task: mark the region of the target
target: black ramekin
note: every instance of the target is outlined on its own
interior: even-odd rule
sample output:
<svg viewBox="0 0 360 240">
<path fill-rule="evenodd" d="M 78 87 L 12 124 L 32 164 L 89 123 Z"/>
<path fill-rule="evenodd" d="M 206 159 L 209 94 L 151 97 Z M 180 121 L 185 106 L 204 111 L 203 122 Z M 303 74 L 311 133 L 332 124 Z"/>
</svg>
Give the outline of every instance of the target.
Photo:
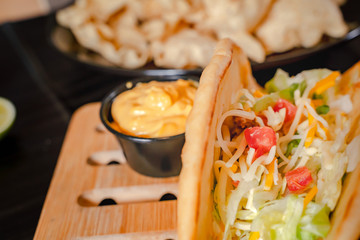
<svg viewBox="0 0 360 240">
<path fill-rule="evenodd" d="M 189 79 L 198 81 L 198 77 L 172 76 L 160 76 L 158 77 L 150 77 L 133 79 L 122 84 L 106 95 L 102 102 L 100 113 L 100 117 L 102 122 L 109 131 L 115 135 L 121 146 L 128 163 L 132 169 L 141 174 L 153 177 L 169 177 L 179 175 L 181 168 L 181 153 L 185 138 L 185 133 L 168 137 L 152 138 L 145 138 L 132 136 L 124 134 L 113 129 L 110 125 L 113 120 L 111 113 L 111 107 L 114 100 L 117 95 L 136 86 L 136 84 L 140 82 L 161 81 L 174 81 L 180 78 L 187 80 Z M 129 81 L 132 83 L 130 88 L 127 86 Z"/>
</svg>

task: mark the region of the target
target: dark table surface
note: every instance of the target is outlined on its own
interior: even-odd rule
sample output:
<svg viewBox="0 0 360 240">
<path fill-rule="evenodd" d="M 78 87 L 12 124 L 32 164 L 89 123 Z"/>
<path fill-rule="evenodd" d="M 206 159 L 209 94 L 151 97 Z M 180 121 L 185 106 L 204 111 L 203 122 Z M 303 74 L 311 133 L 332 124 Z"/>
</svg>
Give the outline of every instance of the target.
<svg viewBox="0 0 360 240">
<path fill-rule="evenodd" d="M 34 234 L 46 195 L 71 115 L 76 109 L 86 103 L 100 101 L 107 92 L 121 82 L 126 81 L 129 77 L 112 74 L 93 69 L 73 61 L 61 54 L 49 44 L 46 30 L 47 16 L 21 22 L 8 24 L 0 25 L 0 96 L 8 98 L 15 104 L 17 111 L 17 117 L 13 129 L 0 143 L 0 239 L 32 239 Z M 280 67 L 292 74 L 296 74 L 302 70 L 316 68 L 326 68 L 343 71 L 360 60 L 360 37 L 349 42 L 343 43 L 296 62 Z M 254 72 L 256 79 L 262 83 L 272 77 L 277 68 L 271 68 Z"/>
</svg>

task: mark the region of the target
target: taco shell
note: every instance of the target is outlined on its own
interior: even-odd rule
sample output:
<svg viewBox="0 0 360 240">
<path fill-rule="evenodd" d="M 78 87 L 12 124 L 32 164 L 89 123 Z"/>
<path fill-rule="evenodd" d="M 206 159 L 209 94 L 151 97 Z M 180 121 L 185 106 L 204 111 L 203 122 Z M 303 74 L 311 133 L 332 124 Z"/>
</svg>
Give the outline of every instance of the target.
<svg viewBox="0 0 360 240">
<path fill-rule="evenodd" d="M 252 76 L 250 64 L 242 50 L 229 39 L 223 39 L 218 43 L 213 56 L 208 66 L 204 69 L 195 98 L 193 108 L 188 118 L 185 135 L 186 139 L 182 154 L 183 167 L 180 175 L 178 203 L 178 235 L 180 240 L 222 239 L 222 230 L 213 224 L 213 202 L 214 175 L 213 171 L 214 157 L 214 147 L 216 136 L 216 125 L 222 113 L 230 107 L 231 101 L 242 88 L 246 88 L 252 92 L 261 88 Z M 347 175 L 340 200 L 331 218 L 332 228 L 326 240 L 341 239 L 357 239 L 360 235 L 360 165 L 353 172 Z M 352 98 L 359 99 L 354 105 L 352 130 L 358 133 L 360 91 L 358 87 L 352 94 Z"/>
<path fill-rule="evenodd" d="M 214 239 L 215 234 L 212 230 L 212 206 L 213 202 L 211 194 L 214 181 L 214 177 L 212 172 L 213 166 L 213 149 L 215 141 L 215 128 L 217 121 L 223 110 L 229 107 L 231 100 L 241 88 L 255 89 L 260 88 L 257 84 L 252 76 L 250 64 L 242 50 L 229 39 L 224 39 L 218 43 L 210 63 L 203 71 L 194 102 L 194 106 L 190 115 L 187 120 L 186 133 L 186 142 L 183 149 L 182 154 L 183 167 L 181 172 L 179 185 L 180 191 L 180 195 L 178 199 L 178 231 L 179 239 Z"/>
</svg>

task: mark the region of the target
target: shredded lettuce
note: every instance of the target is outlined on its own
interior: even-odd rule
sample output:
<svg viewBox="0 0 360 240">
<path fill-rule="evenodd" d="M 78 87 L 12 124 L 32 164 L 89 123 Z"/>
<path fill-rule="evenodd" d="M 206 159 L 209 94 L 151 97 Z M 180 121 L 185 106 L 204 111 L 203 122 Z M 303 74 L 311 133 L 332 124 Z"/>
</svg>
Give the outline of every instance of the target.
<svg viewBox="0 0 360 240">
<path fill-rule="evenodd" d="M 330 210 L 325 204 L 325 206 L 311 202 L 310 202 L 306 208 L 303 216 L 300 221 L 300 224 L 298 225 L 297 234 L 298 239 L 303 240 L 314 239 L 325 238 L 330 229 L 330 223 L 329 216 Z"/>
<path fill-rule="evenodd" d="M 299 240 L 318 239 L 326 236 L 330 228 L 330 224 L 329 217 L 330 209 L 326 206 L 310 202 L 304 212 L 303 209 L 303 203 L 304 199 L 295 195 L 290 195 L 285 198 L 279 200 L 275 200 L 263 207 L 253 222 L 251 227 L 251 231 L 260 232 L 260 235 L 263 240 Z"/>
<path fill-rule="evenodd" d="M 323 79 L 332 73 L 332 71 L 328 69 L 314 69 L 310 70 L 302 71 L 300 74 L 303 76 L 307 83 L 315 83 L 322 79 Z"/>
<path fill-rule="evenodd" d="M 253 107 L 253 111 L 256 112 L 260 112 L 267 109 L 270 106 L 274 106 L 279 99 L 280 98 L 278 94 L 269 94 L 271 95 L 266 95 L 258 100 L 257 101 L 254 105 Z"/>
<path fill-rule="evenodd" d="M 288 73 L 280 69 L 278 69 L 274 77 L 269 81 L 265 84 L 265 88 L 268 93 L 276 93 L 280 96 L 279 97 L 287 100 L 293 103 L 294 103 L 294 92 L 298 89 L 299 89 L 301 96 L 307 86 L 307 84 L 305 80 L 304 80 L 300 82 L 293 78 L 289 77 Z M 293 82 L 296 81 L 298 82 Z"/>
<path fill-rule="evenodd" d="M 294 103 L 294 94 L 297 89 L 299 89 L 300 93 L 300 95 L 302 95 L 307 85 L 305 80 L 300 83 L 295 83 L 291 84 L 288 88 L 284 89 L 279 92 L 280 97 L 289 101 L 293 103 Z"/>
<path fill-rule="evenodd" d="M 238 211 L 239 206 L 241 200 L 247 192 L 248 192 L 258 184 L 256 180 L 255 180 L 248 182 L 244 181 L 240 182 L 236 189 L 232 191 L 228 198 L 227 202 L 228 202 L 226 210 L 226 218 L 224 236 L 224 240 L 225 238 L 226 240 L 230 233 L 230 229 L 231 227 L 234 223 L 236 219 L 236 214 Z"/>
<path fill-rule="evenodd" d="M 273 78 L 265 84 L 265 88 L 267 92 L 271 93 L 273 92 L 277 92 L 286 88 L 289 87 L 288 81 L 289 77 L 289 74 L 281 69 L 277 69 L 277 70 Z"/>
<path fill-rule="evenodd" d="M 332 146 L 332 142 L 328 141 L 322 144 L 321 149 L 322 154 L 321 161 L 321 168 L 318 173 L 318 181 L 317 179 L 318 192 L 316 195 L 315 201 L 318 203 L 325 204 L 331 209 L 329 210 L 334 210 L 335 207 L 340 195 L 342 187 L 342 178 L 345 173 L 347 165 L 348 159 L 347 155 L 344 153 L 338 153 L 334 154 L 331 152 Z"/>
</svg>

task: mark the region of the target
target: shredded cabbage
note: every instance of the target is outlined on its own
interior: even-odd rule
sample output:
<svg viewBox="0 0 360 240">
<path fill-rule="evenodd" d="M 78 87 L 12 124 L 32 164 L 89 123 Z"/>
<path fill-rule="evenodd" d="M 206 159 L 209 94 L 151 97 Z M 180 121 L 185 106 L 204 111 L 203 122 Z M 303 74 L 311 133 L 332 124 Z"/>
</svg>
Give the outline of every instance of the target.
<svg viewBox="0 0 360 240">
<path fill-rule="evenodd" d="M 331 142 L 323 142 L 321 150 L 322 155 L 321 160 L 321 168 L 318 173 L 318 180 L 317 182 L 318 192 L 315 199 L 317 203 L 326 204 L 333 211 L 341 192 L 342 186 L 342 178 L 346 170 L 348 158 L 345 153 L 336 153 L 334 156 L 329 149 L 331 148 Z"/>
<path fill-rule="evenodd" d="M 332 73 L 332 71 L 328 69 L 314 69 L 310 70 L 307 70 L 300 73 L 300 75 L 302 75 L 308 84 L 312 83 L 313 84 L 326 77 Z"/>
<path fill-rule="evenodd" d="M 299 240 L 317 239 L 320 237 L 325 238 L 330 229 L 330 225 L 329 216 L 330 210 L 325 204 L 325 206 L 311 202 L 307 206 L 298 226 L 297 232 L 297 236 Z"/>
<path fill-rule="evenodd" d="M 251 228 L 252 231 L 256 232 L 260 232 L 260 235 L 263 240 L 296 240 L 296 236 L 297 226 L 300 220 L 303 210 L 303 201 L 294 195 L 289 195 L 288 197 L 278 200 L 274 200 L 268 205 L 261 209 L 257 217 L 253 221 Z"/>
<path fill-rule="evenodd" d="M 317 239 L 325 237 L 330 229 L 330 224 L 329 217 L 330 209 L 326 206 L 310 202 L 303 212 L 303 203 L 304 199 L 295 195 L 290 195 L 287 197 L 279 200 L 275 200 L 268 204 L 260 210 L 258 216 L 254 219 L 251 227 L 251 231 L 260 232 L 260 235 L 263 240 L 300 240 Z"/>
</svg>

